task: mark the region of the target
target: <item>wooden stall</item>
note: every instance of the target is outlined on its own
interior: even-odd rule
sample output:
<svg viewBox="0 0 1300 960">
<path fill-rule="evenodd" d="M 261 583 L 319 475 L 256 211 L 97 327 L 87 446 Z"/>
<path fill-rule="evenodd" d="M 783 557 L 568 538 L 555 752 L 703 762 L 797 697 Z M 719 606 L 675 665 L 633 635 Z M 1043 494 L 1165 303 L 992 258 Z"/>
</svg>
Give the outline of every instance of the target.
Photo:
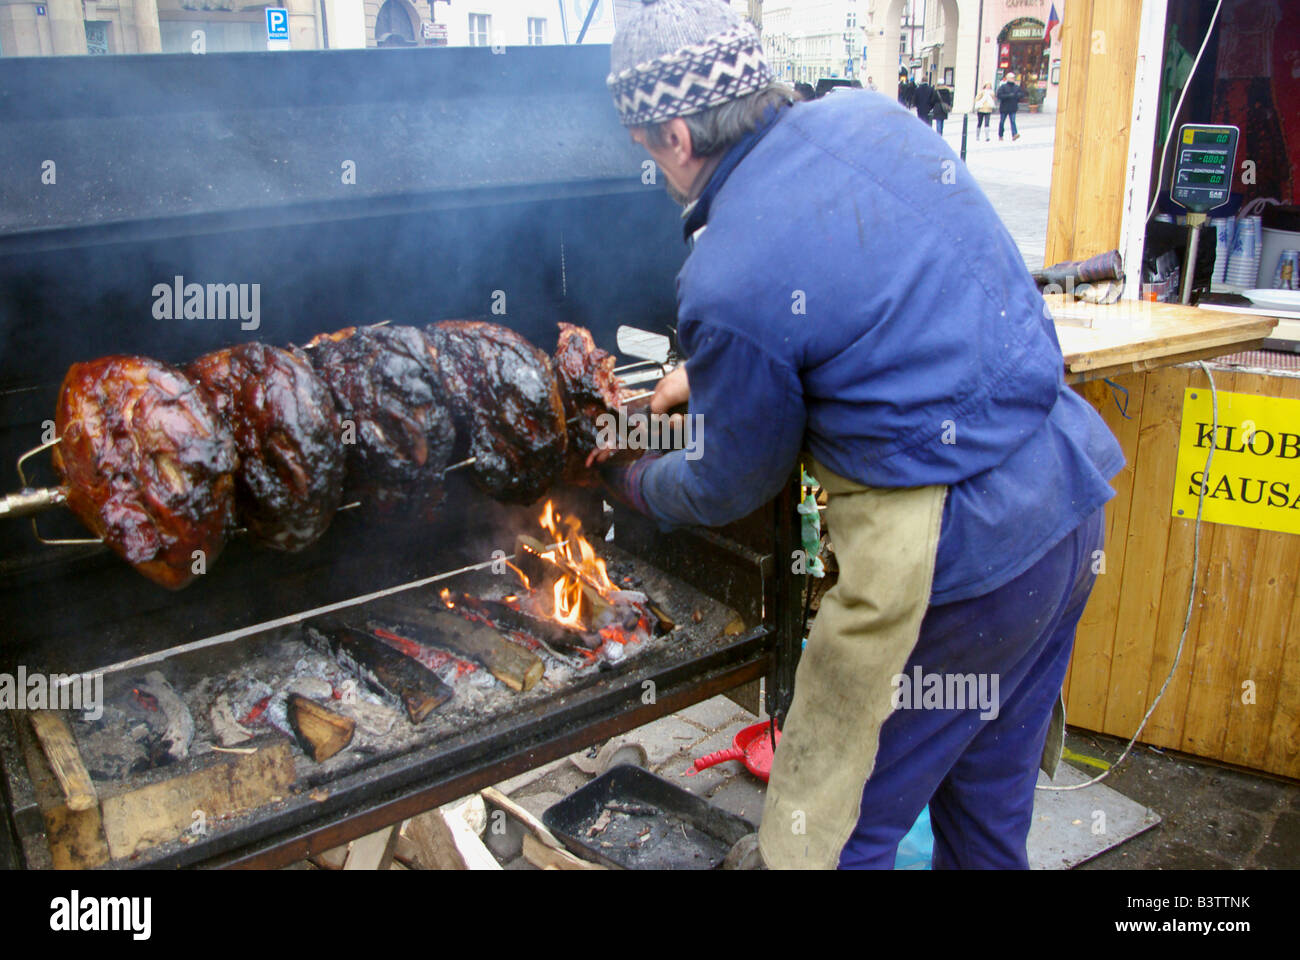
<svg viewBox="0 0 1300 960">
<path fill-rule="evenodd" d="M 1172 510 L 1187 389 L 1208 390 L 1206 372 L 1190 360 L 1206 360 L 1218 392 L 1300 400 L 1300 354 L 1257 349 L 1268 332 L 1248 329 L 1253 314 L 1239 314 L 1235 331 L 1198 340 L 1190 328 L 1211 322 L 1209 310 L 1146 303 L 1172 325 L 1187 324 L 1182 344 L 1164 344 L 1151 324 L 1133 336 L 1099 318 L 1092 327 L 1073 326 L 1067 313 L 1084 308 L 1056 304 L 1068 379 L 1100 412 L 1123 446 L 1127 467 L 1112 480 L 1117 496 L 1108 504 L 1105 564 L 1079 629 L 1065 692 L 1069 724 L 1125 738 L 1132 736 L 1168 676 L 1187 615 L 1194 557 L 1195 519 Z M 1142 742 L 1290 777 L 1300 777 L 1300 534 L 1206 521 L 1202 526 L 1192 615 L 1178 668 L 1140 738 Z M 1062 80 L 1045 262 L 1086 257 L 1115 247 L 1125 251 L 1131 293 L 1140 280 L 1132 251 L 1140 256 L 1158 149 L 1151 90 L 1159 82 L 1167 0 L 1078 0 L 1064 19 Z M 1300 492 L 1300 459 L 1282 465 Z M 1121 311 L 1139 308 L 1131 301 L 1116 305 Z"/>
</svg>

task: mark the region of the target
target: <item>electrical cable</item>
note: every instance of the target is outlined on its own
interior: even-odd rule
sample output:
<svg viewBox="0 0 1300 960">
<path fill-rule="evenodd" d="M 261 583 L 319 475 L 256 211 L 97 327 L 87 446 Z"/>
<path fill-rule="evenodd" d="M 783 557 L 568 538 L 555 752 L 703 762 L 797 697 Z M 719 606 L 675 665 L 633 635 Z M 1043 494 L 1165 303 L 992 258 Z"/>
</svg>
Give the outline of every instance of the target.
<svg viewBox="0 0 1300 960">
<path fill-rule="evenodd" d="M 1104 779 L 1126 759 L 1160 701 L 1177 670 L 1184 647 L 1194 608 L 1198 577 L 1203 504 L 1208 485 L 1218 426 L 1217 392 L 1213 377 L 1207 365 L 1202 361 L 1197 362 L 1209 381 L 1212 404 L 1212 430 L 1204 471 L 1199 489 L 1195 524 L 1192 575 L 1185 618 L 1179 642 L 1168 675 L 1120 757 L 1106 770 L 1091 779 L 1077 784 L 1065 785 L 1037 785 L 1036 790 L 1065 791 L 1081 789 L 1097 783 Z"/>
<path fill-rule="evenodd" d="M 1167 133 L 1162 151 L 1156 187 L 1152 195 L 1152 201 L 1144 222 L 1150 221 L 1156 209 L 1163 184 L 1164 168 L 1173 131 L 1173 125 L 1179 115 L 1186 95 L 1190 87 L 1203 54 L 1213 33 L 1223 1 L 1218 0 L 1205 35 L 1179 97 L 1178 101 L 1169 119 L 1171 128 Z"/>
</svg>

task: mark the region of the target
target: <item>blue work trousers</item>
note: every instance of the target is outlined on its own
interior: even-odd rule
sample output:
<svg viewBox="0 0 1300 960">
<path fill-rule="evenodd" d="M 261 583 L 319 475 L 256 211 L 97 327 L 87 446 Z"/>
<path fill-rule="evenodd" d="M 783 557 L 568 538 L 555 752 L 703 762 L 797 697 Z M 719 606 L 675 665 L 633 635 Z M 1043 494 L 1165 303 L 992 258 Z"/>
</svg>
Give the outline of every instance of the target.
<svg viewBox="0 0 1300 960">
<path fill-rule="evenodd" d="M 1019 577 L 986 595 L 929 608 L 923 621 L 919 641 L 896 688 L 909 694 L 882 725 L 875 767 L 864 789 L 859 823 L 840 855 L 840 869 L 892 868 L 899 842 L 929 803 L 934 836 L 934 868 L 1027 869 L 1026 841 L 1032 817 L 1035 784 L 1053 707 L 1062 688 L 1076 628 L 1094 582 L 1104 535 L 1104 511 L 1098 511 Z M 926 698 L 940 688 L 944 695 Z"/>
</svg>

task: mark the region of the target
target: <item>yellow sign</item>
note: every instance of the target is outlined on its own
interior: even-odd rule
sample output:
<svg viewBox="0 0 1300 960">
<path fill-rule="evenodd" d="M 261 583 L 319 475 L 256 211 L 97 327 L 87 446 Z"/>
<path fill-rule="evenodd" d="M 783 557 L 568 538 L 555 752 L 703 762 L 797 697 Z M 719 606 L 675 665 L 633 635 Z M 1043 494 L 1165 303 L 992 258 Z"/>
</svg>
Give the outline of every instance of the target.
<svg viewBox="0 0 1300 960">
<path fill-rule="evenodd" d="M 1210 389 L 1192 387 L 1185 390 L 1172 512 L 1175 517 L 1195 520 L 1199 490 L 1204 488 L 1204 521 L 1280 532 L 1300 534 L 1300 400 L 1218 392 L 1218 427 L 1215 431 Z M 1215 448 L 1208 478 L 1204 472 L 1212 435 Z"/>
</svg>

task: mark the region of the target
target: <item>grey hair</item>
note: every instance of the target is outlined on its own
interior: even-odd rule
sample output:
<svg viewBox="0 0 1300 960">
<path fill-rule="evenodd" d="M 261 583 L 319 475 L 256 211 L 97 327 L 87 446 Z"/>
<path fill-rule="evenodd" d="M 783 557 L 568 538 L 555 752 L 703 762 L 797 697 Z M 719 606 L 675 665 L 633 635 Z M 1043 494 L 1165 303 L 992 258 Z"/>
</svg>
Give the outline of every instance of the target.
<svg viewBox="0 0 1300 960">
<path fill-rule="evenodd" d="M 757 128 L 767 110 L 793 101 L 795 97 L 793 89 L 779 80 L 764 89 L 710 108 L 702 112 L 682 117 L 690 133 L 693 153 L 700 157 L 709 157 L 726 150 Z M 643 126 L 648 143 L 657 148 L 666 146 L 665 122 Z"/>
</svg>

